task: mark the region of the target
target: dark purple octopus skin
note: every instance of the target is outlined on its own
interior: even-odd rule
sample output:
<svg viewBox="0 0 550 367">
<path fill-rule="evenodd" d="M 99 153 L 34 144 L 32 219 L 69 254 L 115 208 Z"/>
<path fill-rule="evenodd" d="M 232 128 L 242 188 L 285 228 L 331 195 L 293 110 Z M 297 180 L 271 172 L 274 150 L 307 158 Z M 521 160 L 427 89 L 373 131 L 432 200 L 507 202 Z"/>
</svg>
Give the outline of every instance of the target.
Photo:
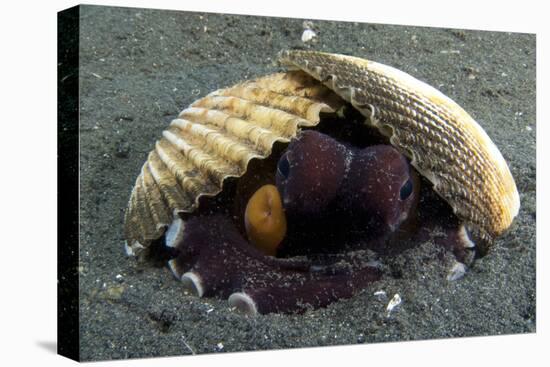
<svg viewBox="0 0 550 367">
<path fill-rule="evenodd" d="M 181 278 L 185 286 L 199 296 L 229 298 L 230 304 L 249 314 L 278 312 L 283 313 L 299 313 L 311 308 L 323 307 L 340 298 L 350 298 L 356 290 L 379 278 L 381 272 L 375 267 L 368 266 L 353 273 L 335 273 L 328 267 L 317 267 L 307 260 L 297 259 L 283 259 L 265 255 L 251 245 L 243 238 L 229 218 L 219 215 L 191 218 L 186 224 L 184 238 L 177 247 L 180 252 L 172 266 L 175 273 L 180 274 L 186 271 Z"/>
<path fill-rule="evenodd" d="M 277 186 L 280 193 L 289 223 L 304 223 L 304 217 L 314 227 L 318 228 L 324 217 L 328 216 L 327 227 L 335 223 L 342 222 L 348 225 L 353 224 L 361 229 L 361 235 L 380 236 L 384 239 L 390 234 L 395 232 L 413 213 L 417 203 L 419 183 L 417 175 L 403 155 L 390 145 L 376 145 L 361 149 L 345 146 L 327 135 L 314 131 L 305 131 L 297 141 L 292 142 L 279 161 L 276 177 Z"/>
<path fill-rule="evenodd" d="M 315 253 L 316 233 L 322 238 L 329 238 L 331 232 L 358 233 L 367 240 L 367 248 L 381 249 L 402 231 L 417 241 L 425 241 L 435 225 L 441 225 L 440 221 L 432 219 L 441 216 L 441 210 L 426 216 L 416 215 L 420 192 L 420 181 L 404 156 L 391 146 L 379 145 L 358 149 L 346 146 L 328 136 L 315 131 L 304 131 L 298 139 L 293 141 L 279 160 L 276 179 L 289 224 L 289 233 L 297 233 L 298 241 L 283 241 L 279 253 L 292 253 L 297 243 Z M 182 280 L 185 287 L 199 296 L 229 298 L 230 305 L 249 314 L 284 313 L 298 313 L 325 306 L 341 298 L 348 298 L 380 278 L 381 270 L 371 264 L 362 264 L 342 269 L 326 260 L 298 257 L 279 258 L 265 255 L 246 241 L 230 218 L 220 215 L 195 216 L 186 222 L 182 240 L 175 246 L 178 254 L 170 263 L 173 273 Z M 459 223 L 447 220 L 449 216 L 444 216 L 447 236 L 439 241 L 461 261 L 466 247 Z M 412 232 L 401 229 L 412 219 L 420 219 L 421 224 Z M 300 236 L 304 231 L 312 232 L 314 237 Z M 349 224 L 352 230 L 337 228 Z M 332 243 L 338 243 L 342 238 L 336 237 Z M 319 248 L 320 253 L 327 248 Z"/>
</svg>

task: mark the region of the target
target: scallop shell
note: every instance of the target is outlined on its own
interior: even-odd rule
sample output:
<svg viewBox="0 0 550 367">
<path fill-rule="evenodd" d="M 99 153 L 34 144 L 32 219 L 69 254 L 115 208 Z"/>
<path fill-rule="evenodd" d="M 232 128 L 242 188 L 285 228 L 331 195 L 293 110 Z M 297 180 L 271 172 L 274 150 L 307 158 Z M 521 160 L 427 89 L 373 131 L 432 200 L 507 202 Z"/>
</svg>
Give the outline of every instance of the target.
<svg viewBox="0 0 550 367">
<path fill-rule="evenodd" d="M 219 193 L 226 177 L 242 177 L 251 158 L 265 158 L 270 155 L 274 142 L 287 142 L 294 138 L 302 127 L 312 127 L 320 123 L 320 112 L 335 112 L 347 102 L 367 117 L 367 123 L 388 136 L 391 144 L 411 159 L 411 164 L 433 184 L 435 191 L 451 205 L 455 213 L 466 225 L 472 235 L 486 245 L 509 227 L 519 210 L 519 196 L 513 179 L 502 155 L 478 123 L 453 101 L 432 87 L 401 71 L 385 65 L 353 57 L 309 51 L 285 51 L 280 55 L 282 63 L 300 70 L 273 74 L 213 92 L 182 111 L 164 132 L 142 168 L 131 195 L 125 217 L 125 232 L 128 253 L 138 253 L 160 237 L 180 213 L 190 213 L 196 210 L 200 196 L 213 196 Z"/>
</svg>

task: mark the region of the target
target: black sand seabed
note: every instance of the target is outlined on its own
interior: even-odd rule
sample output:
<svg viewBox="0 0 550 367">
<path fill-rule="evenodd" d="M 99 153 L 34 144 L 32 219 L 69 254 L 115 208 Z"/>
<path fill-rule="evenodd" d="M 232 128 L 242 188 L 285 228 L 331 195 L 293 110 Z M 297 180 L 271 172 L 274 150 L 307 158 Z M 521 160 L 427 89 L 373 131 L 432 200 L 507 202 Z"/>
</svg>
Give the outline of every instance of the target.
<svg viewBox="0 0 550 367">
<path fill-rule="evenodd" d="M 536 165 L 535 160 L 535 35 L 312 21 L 317 42 L 302 43 L 303 20 L 251 17 L 85 6 L 81 7 L 81 172 L 80 327 L 82 360 L 95 360 L 271 349 L 532 332 L 536 331 L 535 278 Z M 486 130 L 509 163 L 520 192 L 522 208 L 513 228 L 497 242 L 489 255 L 478 261 L 463 279 L 451 283 L 445 279 L 447 269 L 429 244 L 406 252 L 393 262 L 401 267 L 397 278 L 386 277 L 351 299 L 340 301 L 328 307 L 296 316 L 274 315 L 246 317 L 231 310 L 224 299 L 201 299 L 186 295 L 167 268 L 143 267 L 123 254 L 123 215 L 130 191 L 148 152 L 169 122 L 187 105 L 210 91 L 280 69 L 274 62 L 278 50 L 303 47 L 364 57 L 397 67 L 434 86 L 463 106 Z M 398 293 L 404 302 L 388 316 L 385 309 L 389 299 L 380 300 L 372 293 L 383 289 L 389 298 Z"/>
</svg>

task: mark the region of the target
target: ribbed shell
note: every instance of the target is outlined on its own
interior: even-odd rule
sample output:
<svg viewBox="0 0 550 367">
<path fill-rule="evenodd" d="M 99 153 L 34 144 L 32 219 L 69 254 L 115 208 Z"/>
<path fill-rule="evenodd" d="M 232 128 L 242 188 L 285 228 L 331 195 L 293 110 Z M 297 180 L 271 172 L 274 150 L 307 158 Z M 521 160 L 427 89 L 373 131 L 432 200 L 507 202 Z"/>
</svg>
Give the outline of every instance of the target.
<svg viewBox="0 0 550 367">
<path fill-rule="evenodd" d="M 265 158 L 270 154 L 275 141 L 286 142 L 295 137 L 300 127 L 315 126 L 320 121 L 320 112 L 335 112 L 344 102 L 330 90 L 302 71 L 274 74 L 216 91 L 190 105 L 187 109 L 183 110 L 162 134 L 162 138 L 156 142 L 154 150 L 150 152 L 132 191 L 125 217 L 125 237 L 129 246 L 135 254 L 161 236 L 178 213 L 189 213 L 196 210 L 200 196 L 212 196 L 221 192 L 223 180 L 229 177 L 241 177 L 245 172 L 249 161 L 254 158 Z"/>
<path fill-rule="evenodd" d="M 432 87 L 397 69 L 378 63 L 350 56 L 304 51 L 284 51 L 280 56 L 282 63 L 306 72 L 334 91 L 368 118 L 367 122 L 389 137 L 392 144 L 411 159 L 411 164 L 434 185 L 434 190 L 452 206 L 455 213 L 466 225 L 474 236 L 489 243 L 510 226 L 520 207 L 520 201 L 516 186 L 507 164 L 498 149 L 478 123 L 456 103 Z"/>
</svg>

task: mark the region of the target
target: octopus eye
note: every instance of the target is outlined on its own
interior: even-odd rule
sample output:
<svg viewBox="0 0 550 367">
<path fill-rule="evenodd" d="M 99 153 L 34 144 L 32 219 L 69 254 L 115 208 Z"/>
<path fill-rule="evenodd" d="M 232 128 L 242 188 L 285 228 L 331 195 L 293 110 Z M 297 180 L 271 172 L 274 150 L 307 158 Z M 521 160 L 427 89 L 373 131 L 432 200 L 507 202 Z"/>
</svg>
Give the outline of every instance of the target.
<svg viewBox="0 0 550 367">
<path fill-rule="evenodd" d="M 400 190 L 400 200 L 405 200 L 412 194 L 413 190 L 413 184 L 411 180 L 412 179 L 408 179 L 402 186 Z"/>
<path fill-rule="evenodd" d="M 277 173 L 281 176 L 283 180 L 288 178 L 289 173 L 290 169 L 290 165 L 288 159 L 287 154 L 284 154 L 280 159 L 277 166 Z"/>
</svg>

